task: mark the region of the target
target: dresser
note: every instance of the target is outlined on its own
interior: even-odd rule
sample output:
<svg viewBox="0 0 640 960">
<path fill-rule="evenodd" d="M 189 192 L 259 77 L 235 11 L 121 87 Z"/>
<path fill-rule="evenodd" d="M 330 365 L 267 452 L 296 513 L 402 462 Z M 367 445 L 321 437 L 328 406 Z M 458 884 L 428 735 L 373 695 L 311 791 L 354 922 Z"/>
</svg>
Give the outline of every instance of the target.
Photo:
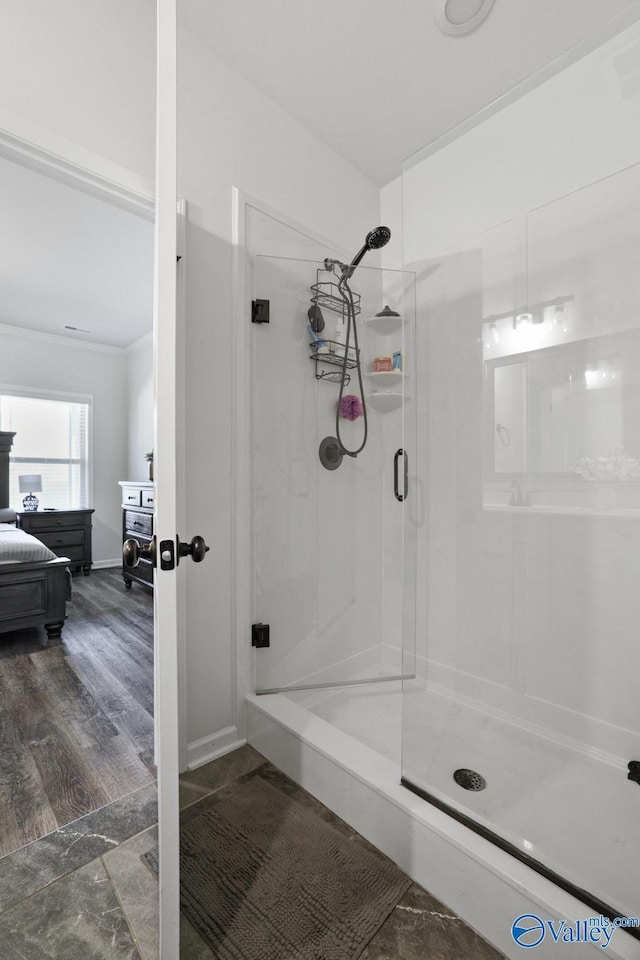
<svg viewBox="0 0 640 960">
<path fill-rule="evenodd" d="M 122 509 L 122 540 L 136 539 L 141 546 L 149 544 L 153 536 L 153 514 L 154 496 L 153 483 L 148 481 L 120 481 Z M 142 557 L 134 568 L 125 567 L 123 560 L 122 575 L 127 589 L 131 589 L 133 581 L 152 590 L 154 581 L 154 570 L 151 561 Z"/>
<path fill-rule="evenodd" d="M 17 513 L 16 522 L 17 526 L 36 537 L 58 556 L 69 558 L 71 568 L 84 571 L 85 576 L 89 575 L 92 564 L 92 521 L 93 509 L 77 509 L 73 510 L 30 511 Z"/>
</svg>

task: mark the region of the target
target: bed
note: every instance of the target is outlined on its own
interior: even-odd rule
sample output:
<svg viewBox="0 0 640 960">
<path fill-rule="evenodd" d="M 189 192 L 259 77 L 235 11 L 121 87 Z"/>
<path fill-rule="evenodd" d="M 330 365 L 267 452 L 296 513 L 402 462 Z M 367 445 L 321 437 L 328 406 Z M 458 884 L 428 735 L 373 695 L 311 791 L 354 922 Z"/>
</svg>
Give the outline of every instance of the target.
<svg viewBox="0 0 640 960">
<path fill-rule="evenodd" d="M 67 558 L 59 558 L 40 541 L 11 524 L 0 522 L 0 633 L 35 626 L 45 626 L 49 640 L 60 638 L 65 617 L 66 600 L 70 598 L 70 577 Z"/>
<path fill-rule="evenodd" d="M 45 626 L 49 640 L 60 638 L 66 614 L 66 600 L 70 598 L 70 575 L 67 558 L 59 558 L 40 541 L 15 526 L 15 512 L 9 506 L 9 472 L 10 454 L 16 432 L 0 430 L 0 633 L 36 626 Z"/>
<path fill-rule="evenodd" d="M 66 601 L 69 597 L 67 558 L 57 558 L 52 561 L 36 563 L 19 562 L 15 563 L 4 563 L 0 568 L 0 633 L 35 626 L 44 625 L 49 640 L 60 638 L 65 617 Z"/>
</svg>

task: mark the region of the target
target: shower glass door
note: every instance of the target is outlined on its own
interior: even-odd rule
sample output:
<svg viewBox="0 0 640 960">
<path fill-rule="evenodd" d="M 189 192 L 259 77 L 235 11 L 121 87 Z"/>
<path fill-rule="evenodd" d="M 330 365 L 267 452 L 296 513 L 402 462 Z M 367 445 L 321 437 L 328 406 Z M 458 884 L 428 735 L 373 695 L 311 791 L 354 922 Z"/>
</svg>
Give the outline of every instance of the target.
<svg viewBox="0 0 640 960">
<path fill-rule="evenodd" d="M 325 270 L 323 260 L 257 255 L 250 256 L 248 284 L 252 300 L 269 300 L 269 322 L 250 324 L 253 578 L 253 623 L 269 625 L 269 647 L 260 647 L 265 632 L 256 631 L 255 684 L 257 693 L 396 679 L 414 668 L 411 656 L 403 655 L 403 627 L 409 623 L 404 567 L 410 540 L 405 536 L 405 466 L 414 446 L 408 434 L 408 402 L 412 371 L 413 275 L 359 266 L 350 282 L 356 301 L 359 346 L 368 428 L 366 445 L 356 458 L 345 456 L 335 470 L 322 465 L 319 452 L 323 438 L 336 438 L 336 411 L 343 367 L 335 327 L 343 318 L 336 286 L 339 273 Z M 341 445 L 356 450 L 364 438 L 364 417 L 340 418 Z M 323 343 L 311 347 L 308 312 L 317 293 L 324 324 Z M 355 352 L 351 352 L 345 396 L 360 397 Z M 395 357 L 395 370 L 375 373 L 374 357 Z M 400 316 L 374 319 L 388 303 Z"/>
<path fill-rule="evenodd" d="M 407 786 L 502 842 L 537 869 L 541 865 L 595 911 L 637 917 L 640 870 L 637 841 L 640 805 L 640 724 L 638 710 L 640 591 L 640 295 L 637 266 L 640 256 L 640 167 L 635 165 L 450 249 L 424 266 L 417 301 L 426 318 L 419 364 L 419 428 L 428 443 L 417 473 L 429 491 L 426 524 L 420 535 L 418 576 L 427 600 L 418 620 L 418 678 L 404 684 L 402 776 Z"/>
</svg>

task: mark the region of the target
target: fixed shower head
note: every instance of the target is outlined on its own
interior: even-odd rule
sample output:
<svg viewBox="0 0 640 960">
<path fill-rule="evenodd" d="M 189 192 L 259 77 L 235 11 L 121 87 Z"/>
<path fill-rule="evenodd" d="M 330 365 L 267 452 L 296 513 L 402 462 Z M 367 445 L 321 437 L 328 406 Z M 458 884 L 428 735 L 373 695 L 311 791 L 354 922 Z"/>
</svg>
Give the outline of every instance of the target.
<svg viewBox="0 0 640 960">
<path fill-rule="evenodd" d="M 378 226 L 369 232 L 366 237 L 365 242 L 354 258 L 351 263 L 344 271 L 344 275 L 347 279 L 351 277 L 356 268 L 360 263 L 364 256 L 369 250 L 378 249 L 386 245 L 390 239 L 391 235 L 390 229 L 385 226 Z"/>
</svg>

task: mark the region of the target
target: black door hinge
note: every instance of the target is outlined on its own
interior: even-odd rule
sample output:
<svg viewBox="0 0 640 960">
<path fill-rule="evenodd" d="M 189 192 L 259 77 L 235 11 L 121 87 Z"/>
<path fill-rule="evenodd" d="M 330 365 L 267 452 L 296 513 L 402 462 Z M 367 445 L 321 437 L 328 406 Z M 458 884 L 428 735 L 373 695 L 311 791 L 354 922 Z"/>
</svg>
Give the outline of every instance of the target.
<svg viewBox="0 0 640 960">
<path fill-rule="evenodd" d="M 252 646 L 258 648 L 266 648 L 270 646 L 270 629 L 269 624 L 257 623 L 252 625 Z"/>
<path fill-rule="evenodd" d="M 261 324 L 270 322 L 269 316 L 270 314 L 270 301 L 267 299 L 257 299 L 252 301 L 252 310 L 251 319 L 253 323 Z"/>
</svg>

